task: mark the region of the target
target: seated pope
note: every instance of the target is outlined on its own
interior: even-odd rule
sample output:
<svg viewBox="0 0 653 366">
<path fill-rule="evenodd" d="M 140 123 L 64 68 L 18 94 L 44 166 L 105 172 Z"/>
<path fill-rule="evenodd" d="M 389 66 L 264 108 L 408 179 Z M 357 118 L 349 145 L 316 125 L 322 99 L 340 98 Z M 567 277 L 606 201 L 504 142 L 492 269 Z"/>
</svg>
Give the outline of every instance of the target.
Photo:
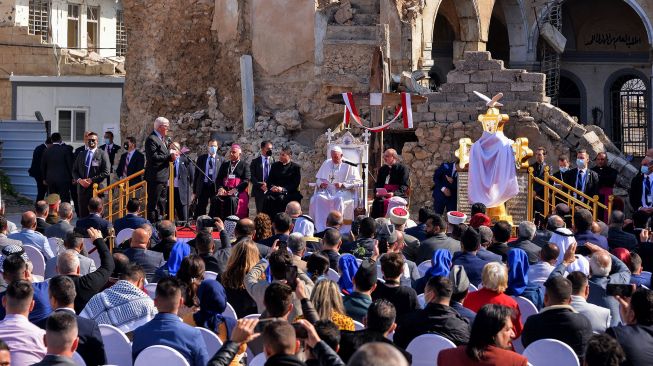
<svg viewBox="0 0 653 366">
<path fill-rule="evenodd" d="M 387 149 L 383 155 L 384 164 L 379 170 L 375 186 L 375 198 L 372 204 L 371 217 L 376 218 L 381 217 L 385 217 L 387 212 L 389 199 L 394 196 L 406 198 L 409 187 L 409 172 L 407 167 L 399 162 L 396 150 L 392 149 Z"/>
<path fill-rule="evenodd" d="M 220 167 L 216 180 L 218 187 L 216 202 L 217 211 L 210 214 L 213 218 L 218 216 L 224 220 L 228 216 L 235 215 L 241 218 L 245 218 L 249 216 L 249 208 L 248 210 L 249 196 L 247 190 L 249 184 L 250 176 L 249 165 L 240 159 L 242 151 L 240 145 L 233 144 L 229 152 L 229 160 L 223 163 Z M 213 211 L 213 203 L 211 206 Z"/>
<path fill-rule="evenodd" d="M 326 160 L 321 166 L 316 175 L 316 190 L 310 201 L 309 211 L 311 216 L 315 222 L 315 228 L 316 232 L 322 232 L 326 227 L 326 218 L 330 211 L 337 211 L 343 213 L 343 228 L 340 230 L 348 230 L 353 220 L 354 210 L 356 203 L 354 198 L 356 189 L 361 186 L 362 182 L 358 168 L 354 165 L 343 161 L 343 151 L 338 145 L 331 149 L 330 154 L 331 158 Z"/>
</svg>

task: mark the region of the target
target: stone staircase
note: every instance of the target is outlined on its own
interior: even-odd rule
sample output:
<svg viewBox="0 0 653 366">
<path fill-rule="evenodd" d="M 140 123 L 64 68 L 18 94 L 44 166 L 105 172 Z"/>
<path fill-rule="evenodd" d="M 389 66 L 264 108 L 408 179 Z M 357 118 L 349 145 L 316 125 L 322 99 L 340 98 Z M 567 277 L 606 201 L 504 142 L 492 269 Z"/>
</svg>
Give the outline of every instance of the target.
<svg viewBox="0 0 653 366">
<path fill-rule="evenodd" d="M 377 44 L 377 26 L 380 16 L 380 5 L 379 0 L 351 0 L 350 5 L 352 9 L 352 16 L 351 20 L 354 25 L 346 25 L 328 24 L 325 41 L 326 44 Z"/>
</svg>

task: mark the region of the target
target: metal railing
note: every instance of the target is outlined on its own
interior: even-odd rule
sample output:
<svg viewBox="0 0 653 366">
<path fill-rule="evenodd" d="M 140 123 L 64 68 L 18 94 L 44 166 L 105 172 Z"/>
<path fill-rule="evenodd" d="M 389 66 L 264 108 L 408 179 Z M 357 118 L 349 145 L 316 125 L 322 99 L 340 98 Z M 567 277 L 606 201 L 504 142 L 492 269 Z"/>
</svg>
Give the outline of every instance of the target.
<svg viewBox="0 0 653 366">
<path fill-rule="evenodd" d="M 534 169 L 530 166 L 528 178 L 528 208 L 527 213 L 529 222 L 533 220 L 534 212 L 533 207 L 535 202 L 539 201 L 543 203 L 543 212 L 541 213 L 545 218 L 552 212 L 557 204 L 561 203 L 565 203 L 570 207 L 572 218 L 577 207 L 588 209 L 592 213 L 593 221 L 597 220 L 599 209 L 607 210 L 609 216 L 610 212 L 611 214 L 614 196 L 609 196 L 607 205 L 601 202 L 599 195 L 590 196 L 550 174 L 550 169 L 547 165 L 545 168 L 543 178 L 539 178 L 534 175 Z M 544 188 L 543 198 L 535 194 L 534 187 L 535 184 L 541 184 Z"/>
<path fill-rule="evenodd" d="M 143 180 L 135 184 L 131 185 L 131 181 L 144 175 L 144 169 L 115 182 L 103 188 L 99 189 L 97 183 L 93 184 L 93 197 L 97 197 L 102 194 L 106 194 L 107 198 L 104 201 L 105 206 L 104 217 L 107 220 L 112 222 L 116 219 L 122 218 L 127 212 L 126 207 L 130 198 L 138 198 L 141 203 L 142 210 L 137 213 L 147 217 L 147 182 Z M 116 187 L 118 191 L 115 194 Z"/>
</svg>

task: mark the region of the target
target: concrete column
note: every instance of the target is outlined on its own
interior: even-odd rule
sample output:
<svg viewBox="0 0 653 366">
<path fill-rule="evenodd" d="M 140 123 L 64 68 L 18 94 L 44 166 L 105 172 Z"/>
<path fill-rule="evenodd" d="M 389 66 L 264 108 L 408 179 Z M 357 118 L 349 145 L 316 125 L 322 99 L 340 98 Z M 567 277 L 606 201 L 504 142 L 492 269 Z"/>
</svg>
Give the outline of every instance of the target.
<svg viewBox="0 0 653 366">
<path fill-rule="evenodd" d="M 246 130 L 253 128 L 255 123 L 254 87 L 253 78 L 253 72 L 252 59 L 251 55 L 244 55 L 240 57 L 241 80 L 242 101 L 243 121 L 243 128 Z"/>
</svg>

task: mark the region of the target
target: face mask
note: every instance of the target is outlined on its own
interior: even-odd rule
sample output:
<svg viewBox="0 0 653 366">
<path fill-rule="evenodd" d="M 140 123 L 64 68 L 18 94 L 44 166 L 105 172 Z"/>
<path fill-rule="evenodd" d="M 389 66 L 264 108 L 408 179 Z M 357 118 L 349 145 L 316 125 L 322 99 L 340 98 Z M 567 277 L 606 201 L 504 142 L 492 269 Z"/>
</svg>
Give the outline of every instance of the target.
<svg viewBox="0 0 653 366">
<path fill-rule="evenodd" d="M 577 167 L 580 169 L 584 169 L 585 167 L 585 160 L 583 159 L 577 159 Z"/>
<path fill-rule="evenodd" d="M 568 171 L 570 169 L 567 167 L 560 167 L 560 172 L 564 173 Z"/>
<path fill-rule="evenodd" d="M 647 175 L 649 172 L 648 166 L 641 166 L 640 170 L 642 174 Z"/>
<path fill-rule="evenodd" d="M 213 155 L 217 153 L 217 147 L 214 146 L 210 146 L 209 149 L 210 154 Z"/>
<path fill-rule="evenodd" d="M 272 155 L 272 150 L 268 150 L 265 155 L 268 157 L 271 157 Z"/>
<path fill-rule="evenodd" d="M 110 144 L 110 140 L 108 138 L 104 138 L 104 144 L 108 144 L 106 145 Z"/>
</svg>

